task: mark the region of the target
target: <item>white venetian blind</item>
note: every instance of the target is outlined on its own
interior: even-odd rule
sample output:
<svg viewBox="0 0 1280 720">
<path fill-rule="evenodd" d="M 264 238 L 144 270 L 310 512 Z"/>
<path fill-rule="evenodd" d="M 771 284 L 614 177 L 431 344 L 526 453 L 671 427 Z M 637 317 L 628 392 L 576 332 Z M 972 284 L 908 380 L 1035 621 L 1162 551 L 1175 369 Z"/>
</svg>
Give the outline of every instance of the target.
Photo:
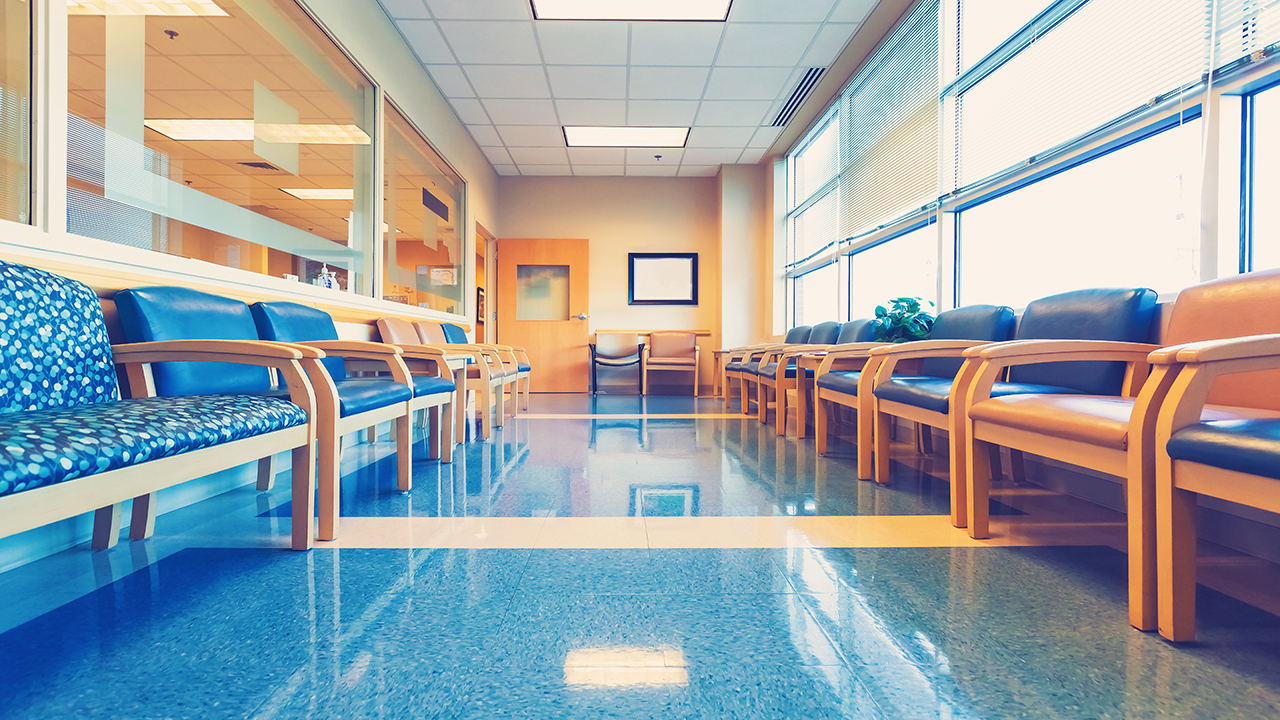
<svg viewBox="0 0 1280 720">
<path fill-rule="evenodd" d="M 1090 0 L 1053 26 L 1031 33 L 1035 40 L 971 85 L 960 81 L 958 130 L 955 150 L 959 171 L 958 185 L 964 187 L 1001 172 L 1080 137 L 1146 105 L 1149 101 L 1198 83 L 1207 69 L 1212 0 Z"/>
<path fill-rule="evenodd" d="M 939 76 L 938 45 L 939 4 L 935 1 L 921 3 L 876 53 L 843 93 L 840 190 L 842 208 L 840 228 L 843 237 L 854 237 L 936 199 L 938 168 Z"/>
<path fill-rule="evenodd" d="M 838 141 L 839 137 L 839 122 L 837 114 L 832 113 L 826 124 L 821 126 L 802 146 L 801 150 L 793 157 L 792 180 L 793 184 L 790 202 L 791 209 L 800 206 L 810 197 L 825 186 L 837 174 L 839 157 Z"/>
<path fill-rule="evenodd" d="M 1214 67 L 1219 68 L 1251 55 L 1280 41 L 1280 0 L 1218 0 L 1218 12 Z"/>
</svg>

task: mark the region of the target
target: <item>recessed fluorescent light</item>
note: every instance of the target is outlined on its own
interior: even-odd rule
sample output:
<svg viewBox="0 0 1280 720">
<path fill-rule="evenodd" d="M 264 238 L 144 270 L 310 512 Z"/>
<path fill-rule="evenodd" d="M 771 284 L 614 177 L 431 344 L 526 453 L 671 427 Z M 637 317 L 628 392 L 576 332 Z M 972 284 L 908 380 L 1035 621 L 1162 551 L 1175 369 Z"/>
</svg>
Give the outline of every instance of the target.
<svg viewBox="0 0 1280 720">
<path fill-rule="evenodd" d="M 303 200 L 342 200 L 351 201 L 355 198 L 353 189 L 290 189 L 280 188 L 281 191 Z"/>
<path fill-rule="evenodd" d="M 183 141 L 252 141 L 256 136 L 263 141 L 277 143 L 356 145 L 370 145 L 370 137 L 356 125 L 312 124 L 255 124 L 253 120 L 237 119 L 146 119 L 143 125 L 174 140 Z"/>
<path fill-rule="evenodd" d="M 563 126 L 567 147 L 607 147 L 678 148 L 684 146 L 690 129 L 686 127 L 607 127 Z"/>
<path fill-rule="evenodd" d="M 163 16 L 229 16 L 213 0 L 67 0 L 68 14 L 75 15 L 140 15 Z"/>
<path fill-rule="evenodd" d="M 644 21 L 726 21 L 732 0 L 612 0 L 606 3 L 599 0 L 532 0 L 534 18 L 540 20 L 621 20 Z"/>
</svg>

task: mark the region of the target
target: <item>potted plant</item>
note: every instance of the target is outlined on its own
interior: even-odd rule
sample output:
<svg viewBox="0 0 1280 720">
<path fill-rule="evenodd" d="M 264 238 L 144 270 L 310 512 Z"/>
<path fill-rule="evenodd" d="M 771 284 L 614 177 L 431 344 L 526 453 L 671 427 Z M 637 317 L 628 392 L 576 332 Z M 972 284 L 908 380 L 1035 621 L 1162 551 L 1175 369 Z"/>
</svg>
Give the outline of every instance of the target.
<svg viewBox="0 0 1280 720">
<path fill-rule="evenodd" d="M 921 298 L 899 297 L 889 301 L 890 308 L 880 305 L 876 307 L 873 324 L 876 341 L 892 343 L 908 342 L 928 339 L 934 322 L 934 315 L 925 308 L 926 304 L 930 310 L 935 305 Z"/>
</svg>

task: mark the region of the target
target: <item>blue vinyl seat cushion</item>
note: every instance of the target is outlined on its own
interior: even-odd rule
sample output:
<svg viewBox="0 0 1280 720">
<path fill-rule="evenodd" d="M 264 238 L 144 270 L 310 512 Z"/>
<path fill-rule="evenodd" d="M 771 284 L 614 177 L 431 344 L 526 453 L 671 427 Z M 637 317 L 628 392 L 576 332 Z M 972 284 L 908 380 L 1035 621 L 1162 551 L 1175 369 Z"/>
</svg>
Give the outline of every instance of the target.
<svg viewBox="0 0 1280 720">
<path fill-rule="evenodd" d="M 305 424 L 306 412 L 289 401 L 257 395 L 216 394 L 145 398 L 25 412 L 0 414 L 0 496 L 49 485 Z"/>
<path fill-rule="evenodd" d="M 842 393 L 853 395 L 857 395 L 857 387 L 862 371 L 830 371 L 818 378 L 816 383 L 817 387 L 829 389 Z"/>
<path fill-rule="evenodd" d="M 518 365 L 518 372 L 531 372 L 531 365 L 521 362 Z"/>
<path fill-rule="evenodd" d="M 735 361 L 727 364 L 726 367 L 726 371 L 731 372 L 754 372 L 755 367 L 758 365 L 758 362 L 753 362 Z"/>
<path fill-rule="evenodd" d="M 1171 459 L 1193 462 L 1233 471 L 1280 480 L 1280 418 L 1213 421 L 1194 424 L 1175 432 L 1166 446 Z"/>
<path fill-rule="evenodd" d="M 451 380 L 441 377 L 426 375 L 412 375 L 413 385 L 414 397 L 423 397 L 428 395 L 451 392 L 455 390 L 455 385 Z"/>
<path fill-rule="evenodd" d="M 776 380 L 778 372 L 778 363 L 770 363 L 770 364 L 759 366 L 753 374 L 764 377 L 768 377 Z M 794 379 L 797 374 L 797 369 L 795 365 L 791 364 L 786 367 L 785 378 Z M 806 369 L 806 376 L 812 378 L 815 372 L 811 369 Z"/>
<path fill-rule="evenodd" d="M 466 331 L 459 326 L 449 323 L 442 323 L 441 327 L 449 344 L 468 344 L 469 340 L 466 335 Z"/>
<path fill-rule="evenodd" d="M 945 414 L 949 412 L 949 396 L 954 379 L 928 376 L 894 376 L 889 382 L 877 384 L 874 393 L 878 398 Z M 1065 387 L 1016 383 L 998 382 L 993 385 L 991 398 L 1025 394 L 1082 394 L 1077 390 Z"/>
</svg>

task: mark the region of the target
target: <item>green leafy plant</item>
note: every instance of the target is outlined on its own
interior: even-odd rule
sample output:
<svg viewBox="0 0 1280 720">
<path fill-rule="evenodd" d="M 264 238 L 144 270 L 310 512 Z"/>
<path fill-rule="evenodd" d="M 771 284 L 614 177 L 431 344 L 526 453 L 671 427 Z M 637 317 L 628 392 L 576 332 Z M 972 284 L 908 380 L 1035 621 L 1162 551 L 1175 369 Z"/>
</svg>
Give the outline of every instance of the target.
<svg viewBox="0 0 1280 720">
<path fill-rule="evenodd" d="M 923 307 L 927 305 L 930 310 L 934 307 L 934 303 L 925 301 L 921 298 L 899 297 L 889 301 L 890 308 L 880 305 L 876 307 L 873 324 L 876 341 L 894 343 L 908 342 L 928 339 L 934 322 L 934 315 Z"/>
</svg>

